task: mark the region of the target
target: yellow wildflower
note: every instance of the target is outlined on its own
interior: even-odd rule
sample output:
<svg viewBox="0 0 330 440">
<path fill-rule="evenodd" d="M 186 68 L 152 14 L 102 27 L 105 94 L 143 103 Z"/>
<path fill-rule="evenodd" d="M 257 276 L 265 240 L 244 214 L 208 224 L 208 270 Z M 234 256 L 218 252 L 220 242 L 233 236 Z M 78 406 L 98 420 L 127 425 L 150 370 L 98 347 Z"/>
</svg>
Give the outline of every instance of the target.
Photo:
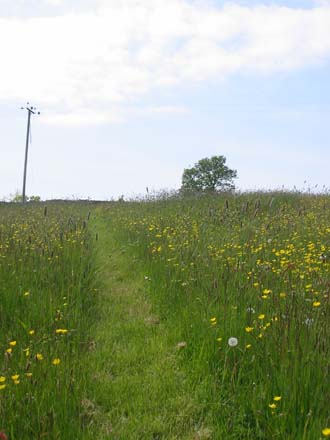
<svg viewBox="0 0 330 440">
<path fill-rule="evenodd" d="M 60 360 L 59 358 L 55 358 L 54 360 L 53 358 L 52 364 L 56 366 L 57 365 L 59 365 L 61 361 Z"/>
<path fill-rule="evenodd" d="M 318 307 L 322 304 L 318 301 L 314 301 L 313 303 L 313 307 Z"/>
<path fill-rule="evenodd" d="M 10 344 L 8 345 L 12 346 L 16 346 L 16 342 L 17 343 L 15 340 L 8 343 Z"/>
<path fill-rule="evenodd" d="M 245 331 L 248 333 L 252 332 L 254 328 L 252 327 L 247 327 L 246 326 Z"/>
<path fill-rule="evenodd" d="M 43 360 L 43 355 L 41 353 L 37 353 L 36 355 L 36 359 L 39 361 Z"/>
<path fill-rule="evenodd" d="M 5 384 L 1 384 L 0 386 L 0 390 L 2 390 L 6 388 L 6 385 Z"/>
<path fill-rule="evenodd" d="M 274 409 L 278 406 L 274 403 L 272 403 L 268 405 L 270 407 L 268 408 Z"/>
<path fill-rule="evenodd" d="M 323 436 L 328 437 L 330 436 L 330 428 L 324 428 L 322 431 Z"/>
<path fill-rule="evenodd" d="M 69 331 L 66 329 L 56 329 L 55 332 L 57 334 L 65 334 Z"/>
<path fill-rule="evenodd" d="M 13 375 L 12 374 L 11 378 L 14 382 L 15 381 L 19 379 L 19 375 L 17 374 Z"/>
<path fill-rule="evenodd" d="M 215 326 L 217 324 L 217 320 L 216 317 L 214 317 L 210 319 L 210 322 L 211 326 Z"/>
<path fill-rule="evenodd" d="M 272 399 L 275 401 L 279 401 L 283 398 L 280 396 L 276 396 Z"/>
<path fill-rule="evenodd" d="M 258 317 L 258 319 L 262 320 L 266 317 L 265 316 L 264 314 L 260 314 Z"/>
<path fill-rule="evenodd" d="M 2 383 L 6 381 L 6 377 L 2 376 L 0 376 L 0 383 Z"/>
</svg>

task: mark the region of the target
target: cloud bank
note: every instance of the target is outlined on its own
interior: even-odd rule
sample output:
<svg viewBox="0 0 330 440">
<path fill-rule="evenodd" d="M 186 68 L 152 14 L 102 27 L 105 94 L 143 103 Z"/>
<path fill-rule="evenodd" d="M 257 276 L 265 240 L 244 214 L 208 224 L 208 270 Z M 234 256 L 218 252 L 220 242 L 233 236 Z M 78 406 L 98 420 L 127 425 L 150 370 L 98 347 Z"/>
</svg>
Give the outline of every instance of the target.
<svg viewBox="0 0 330 440">
<path fill-rule="evenodd" d="M 144 96 L 156 90 L 190 85 L 205 81 L 223 81 L 231 75 L 239 73 L 269 75 L 324 63 L 330 58 L 330 6 L 328 2 L 321 2 L 311 9 L 296 9 L 285 7 L 259 5 L 251 7 L 244 7 L 229 3 L 220 7 L 209 1 L 167 0 L 95 0 L 89 10 L 82 13 L 66 12 L 61 15 L 24 18 L 0 17 L 0 47 L 1 59 L 0 82 L 0 99 L 22 103 L 28 99 L 56 115 L 48 120 L 54 123 L 78 124 L 116 122 L 124 118 L 126 109 L 138 104 Z M 46 0 L 51 4 L 64 4 L 65 0 Z M 180 113 L 182 109 L 169 106 L 167 111 Z"/>
</svg>

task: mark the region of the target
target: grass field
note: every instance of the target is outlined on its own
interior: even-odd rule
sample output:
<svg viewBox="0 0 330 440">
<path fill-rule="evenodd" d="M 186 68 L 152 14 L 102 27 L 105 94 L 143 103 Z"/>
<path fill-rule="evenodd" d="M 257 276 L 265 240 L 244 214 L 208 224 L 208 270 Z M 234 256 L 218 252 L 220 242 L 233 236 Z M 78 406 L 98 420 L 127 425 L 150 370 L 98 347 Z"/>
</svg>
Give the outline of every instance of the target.
<svg viewBox="0 0 330 440">
<path fill-rule="evenodd" d="M 88 341 L 90 313 L 93 303 L 93 275 L 90 242 L 87 231 L 87 221 L 88 211 L 83 207 L 54 206 L 19 207 L 1 206 L 0 211 L 0 345 L 1 349 L 0 368 L 0 428 L 13 440 L 50 438 L 55 439 L 80 439 L 83 425 L 81 405 L 86 387 L 86 369 L 83 363 L 84 342 Z"/>
<path fill-rule="evenodd" d="M 330 197 L 325 195 L 258 193 L 153 202 L 111 203 L 95 207 L 77 204 L 24 207 L 0 206 L 0 310 L 2 358 L 0 362 L 0 428 L 12 439 L 45 438 L 74 439 L 78 438 L 121 439 L 318 439 L 330 436 L 329 383 L 330 328 L 328 324 L 330 313 Z"/>
</svg>

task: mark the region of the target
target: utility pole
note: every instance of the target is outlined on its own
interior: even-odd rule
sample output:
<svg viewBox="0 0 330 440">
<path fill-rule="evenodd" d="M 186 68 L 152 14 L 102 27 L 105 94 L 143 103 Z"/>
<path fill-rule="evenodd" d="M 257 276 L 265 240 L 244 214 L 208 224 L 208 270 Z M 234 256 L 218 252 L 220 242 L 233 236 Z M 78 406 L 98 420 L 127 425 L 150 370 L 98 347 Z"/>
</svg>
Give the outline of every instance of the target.
<svg viewBox="0 0 330 440">
<path fill-rule="evenodd" d="M 28 153 L 28 149 L 30 137 L 31 117 L 32 114 L 36 114 L 40 115 L 40 112 L 36 112 L 36 108 L 32 106 L 29 107 L 29 102 L 28 102 L 26 107 L 21 107 L 22 110 L 26 109 L 28 113 L 27 129 L 26 138 L 25 158 L 24 165 L 23 185 L 22 198 L 22 203 L 25 203 L 26 199 L 26 183 L 27 169 Z"/>
</svg>

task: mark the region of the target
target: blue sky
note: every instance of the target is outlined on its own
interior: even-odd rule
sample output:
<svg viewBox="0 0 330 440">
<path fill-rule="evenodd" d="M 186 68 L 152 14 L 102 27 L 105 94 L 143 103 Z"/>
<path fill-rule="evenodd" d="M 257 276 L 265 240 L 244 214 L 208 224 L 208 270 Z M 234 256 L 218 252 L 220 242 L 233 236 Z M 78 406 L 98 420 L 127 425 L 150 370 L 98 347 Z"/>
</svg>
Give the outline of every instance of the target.
<svg viewBox="0 0 330 440">
<path fill-rule="evenodd" d="M 330 64 L 330 1 L 269 1 L 169 0 L 165 3 L 158 0 L 70 0 L 16 1 L 0 0 L 0 49 L 5 67 L 0 70 L 0 126 L 1 130 L 0 199 L 21 189 L 25 144 L 26 114 L 18 108 L 28 100 L 40 108 L 42 116 L 33 118 L 29 162 L 27 192 L 44 197 L 86 197 L 106 199 L 145 193 L 145 189 L 179 188 L 183 169 L 202 158 L 217 154 L 225 154 L 229 166 L 238 170 L 237 186 L 242 189 L 301 188 L 330 186 L 328 167 L 330 160 L 329 140 L 330 100 L 329 70 Z"/>
</svg>

